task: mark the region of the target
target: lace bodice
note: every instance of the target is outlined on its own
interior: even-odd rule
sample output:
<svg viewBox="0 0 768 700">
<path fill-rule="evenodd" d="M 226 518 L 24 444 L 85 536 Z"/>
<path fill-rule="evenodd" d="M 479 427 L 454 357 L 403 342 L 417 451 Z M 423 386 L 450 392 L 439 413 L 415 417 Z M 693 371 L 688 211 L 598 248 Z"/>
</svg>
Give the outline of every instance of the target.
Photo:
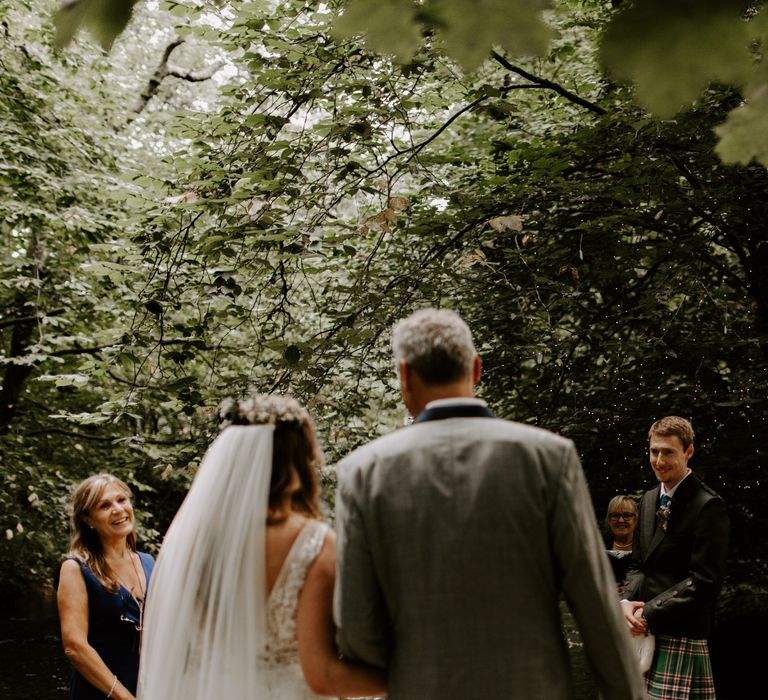
<svg viewBox="0 0 768 700">
<path fill-rule="evenodd" d="M 308 568 L 321 551 L 325 537 L 329 528 L 326 524 L 316 520 L 309 520 L 298 535 L 287 556 L 268 599 L 267 610 L 267 637 L 266 660 L 269 665 L 298 664 L 298 646 L 296 630 L 296 618 L 299 596 L 305 580 Z"/>
</svg>

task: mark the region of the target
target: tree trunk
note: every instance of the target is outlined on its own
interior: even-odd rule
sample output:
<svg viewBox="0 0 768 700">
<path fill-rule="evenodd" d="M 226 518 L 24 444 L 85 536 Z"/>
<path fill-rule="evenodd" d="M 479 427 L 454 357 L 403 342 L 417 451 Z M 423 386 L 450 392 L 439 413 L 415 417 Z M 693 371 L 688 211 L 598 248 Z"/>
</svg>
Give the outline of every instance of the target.
<svg viewBox="0 0 768 700">
<path fill-rule="evenodd" d="M 27 379 L 33 370 L 33 366 L 27 365 L 7 364 L 4 372 L 2 387 L 0 391 L 0 434 L 6 433 L 16 413 L 19 399 L 24 389 Z M 15 324 L 12 329 L 9 358 L 15 358 L 23 356 L 29 347 L 35 332 L 35 321 L 26 319 Z"/>
</svg>

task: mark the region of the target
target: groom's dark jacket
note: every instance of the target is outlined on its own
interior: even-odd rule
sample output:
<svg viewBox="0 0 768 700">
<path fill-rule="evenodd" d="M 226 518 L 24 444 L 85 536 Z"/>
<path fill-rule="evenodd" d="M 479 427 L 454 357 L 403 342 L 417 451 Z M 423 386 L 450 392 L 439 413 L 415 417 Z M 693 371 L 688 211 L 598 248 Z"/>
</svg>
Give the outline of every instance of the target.
<svg viewBox="0 0 768 700">
<path fill-rule="evenodd" d="M 666 530 L 662 526 L 659 514 L 660 485 L 645 493 L 640 505 L 639 518 L 624 597 L 629 600 L 645 601 L 644 615 L 653 634 L 700 639 L 706 638 L 710 630 L 714 605 L 724 577 L 728 548 L 729 522 L 726 506 L 720 496 L 691 473 L 680 483 L 672 498 Z"/>
<path fill-rule="evenodd" d="M 337 580 L 335 608 L 340 650 L 346 656 L 388 669 L 389 700 L 571 700 L 575 697 L 567 644 L 561 624 L 561 596 L 565 597 L 581 631 L 585 650 L 604 700 L 640 700 L 646 694 L 620 613 L 615 586 L 577 454 L 572 442 L 543 430 L 495 418 L 484 406 L 442 406 L 429 408 L 414 424 L 376 440 L 346 457 L 338 466 L 337 513 Z"/>
</svg>

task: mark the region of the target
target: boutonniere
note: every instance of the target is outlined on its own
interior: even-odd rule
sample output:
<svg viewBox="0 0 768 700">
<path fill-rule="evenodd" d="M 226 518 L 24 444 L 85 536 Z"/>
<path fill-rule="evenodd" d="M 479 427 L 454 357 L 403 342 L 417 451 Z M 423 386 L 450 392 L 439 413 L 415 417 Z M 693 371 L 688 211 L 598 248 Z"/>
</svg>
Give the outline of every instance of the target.
<svg viewBox="0 0 768 700">
<path fill-rule="evenodd" d="M 668 502 L 658 508 L 656 514 L 662 528 L 665 532 L 667 529 L 670 515 L 671 499 Z"/>
</svg>

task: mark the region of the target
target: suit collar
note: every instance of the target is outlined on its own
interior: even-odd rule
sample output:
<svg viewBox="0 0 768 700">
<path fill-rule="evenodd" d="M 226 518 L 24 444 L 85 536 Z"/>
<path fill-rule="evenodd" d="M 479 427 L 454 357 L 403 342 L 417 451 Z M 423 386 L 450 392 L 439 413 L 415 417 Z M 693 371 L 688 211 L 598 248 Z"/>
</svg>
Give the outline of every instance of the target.
<svg viewBox="0 0 768 700">
<path fill-rule="evenodd" d="M 643 509 L 643 517 L 645 521 L 645 532 L 649 538 L 645 555 L 646 560 L 656 548 L 665 538 L 667 531 L 656 522 L 660 496 L 660 485 L 655 488 L 646 494 L 646 498 Z"/>
<path fill-rule="evenodd" d="M 496 415 L 486 406 L 481 403 L 471 402 L 458 402 L 445 403 L 431 406 L 422 411 L 413 423 L 419 423 L 437 420 L 460 417 L 485 417 L 492 418 Z"/>
<path fill-rule="evenodd" d="M 424 408 L 429 409 L 447 406 L 464 405 L 474 405 L 487 406 L 487 402 L 480 398 L 472 396 L 455 396 L 429 401 Z"/>
<path fill-rule="evenodd" d="M 643 527 L 642 531 L 645 537 L 645 557 L 646 559 L 663 538 L 665 533 L 662 528 L 656 528 L 656 513 L 658 508 L 660 489 L 660 484 L 645 494 L 642 505 L 641 516 L 643 520 Z"/>
<path fill-rule="evenodd" d="M 690 472 L 676 487 L 671 495 L 674 509 L 675 504 L 681 504 L 693 497 L 700 485 L 695 473 Z M 653 490 L 656 495 L 656 502 L 657 508 L 659 503 L 661 493 L 660 484 L 659 487 Z"/>
<path fill-rule="evenodd" d="M 660 486 L 660 495 L 667 495 L 672 499 L 685 481 L 693 475 L 692 469 L 688 468 L 688 469 L 683 477 L 675 486 L 668 490 L 666 488 L 662 483 Z"/>
<path fill-rule="evenodd" d="M 646 535 L 646 549 L 644 555 L 646 560 L 656 548 L 665 538 L 669 532 L 656 524 L 656 514 L 659 507 L 661 484 L 656 486 L 645 494 L 642 507 L 642 517 L 644 521 L 644 526 L 643 530 Z M 671 518 L 679 514 L 680 510 L 696 491 L 700 484 L 694 473 L 689 473 L 678 485 L 673 494 Z"/>
</svg>

